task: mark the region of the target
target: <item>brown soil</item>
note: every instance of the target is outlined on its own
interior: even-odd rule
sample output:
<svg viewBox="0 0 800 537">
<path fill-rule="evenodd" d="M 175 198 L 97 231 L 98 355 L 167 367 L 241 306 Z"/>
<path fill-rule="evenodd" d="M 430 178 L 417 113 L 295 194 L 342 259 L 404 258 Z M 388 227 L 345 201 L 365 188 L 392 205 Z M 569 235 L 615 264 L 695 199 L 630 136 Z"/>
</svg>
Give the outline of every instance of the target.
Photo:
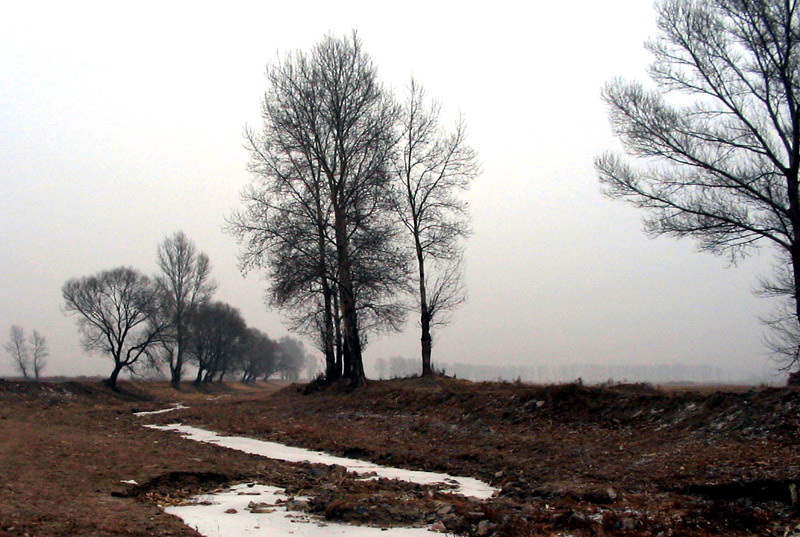
<svg viewBox="0 0 800 537">
<path fill-rule="evenodd" d="M 186 500 L 191 494 L 242 481 L 259 481 L 287 488 L 289 494 L 311 498 L 291 506 L 329 518 L 382 525 L 436 525 L 440 530 L 462 535 L 613 535 L 660 536 L 753 535 L 776 536 L 800 535 L 797 496 L 800 483 L 800 392 L 794 389 L 696 391 L 655 389 L 644 385 L 585 387 L 576 384 L 536 387 L 435 378 L 376 382 L 350 393 L 339 387 L 304 395 L 304 387 L 271 383 L 248 387 L 233 384 L 204 391 L 189 389 L 177 392 L 159 383 L 123 383 L 124 393 L 116 394 L 94 383 L 37 384 L 0 381 L 0 536 L 133 535 L 198 535 L 157 506 Z M 441 471 L 483 478 L 502 490 L 497 498 L 484 502 L 452 496 L 427 487 L 383 480 L 372 482 L 357 481 L 337 467 L 283 463 L 182 439 L 179 435 L 141 428 L 143 423 L 170 423 L 180 421 L 222 432 L 264 438 L 407 468 Z M 191 408 L 145 417 L 133 416 L 134 411 L 160 409 L 180 400 Z"/>
</svg>

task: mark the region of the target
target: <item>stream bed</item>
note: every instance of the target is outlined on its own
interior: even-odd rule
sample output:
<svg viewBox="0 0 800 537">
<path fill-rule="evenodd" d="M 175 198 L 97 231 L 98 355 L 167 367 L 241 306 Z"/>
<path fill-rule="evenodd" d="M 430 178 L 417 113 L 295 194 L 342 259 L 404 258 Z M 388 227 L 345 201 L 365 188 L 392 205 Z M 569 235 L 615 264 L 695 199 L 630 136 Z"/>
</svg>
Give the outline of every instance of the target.
<svg viewBox="0 0 800 537">
<path fill-rule="evenodd" d="M 193 504 L 167 507 L 165 511 L 182 519 L 186 524 L 207 537 L 269 536 L 319 537 L 345 536 L 360 537 L 418 537 L 434 535 L 427 528 L 384 528 L 333 523 L 299 512 L 288 510 L 286 506 L 287 497 L 280 488 L 257 484 L 243 484 L 234 486 L 222 492 L 197 496 Z"/>
<path fill-rule="evenodd" d="M 391 537 L 433 535 L 427 528 L 382 528 L 332 523 L 286 508 L 287 498 L 282 489 L 265 485 L 249 483 L 235 486 L 220 492 L 196 496 L 190 505 L 170 506 L 164 511 L 179 517 L 188 525 L 207 537 L 272 536 L 325 537 L 339 535 L 362 537 L 378 536 Z M 189 439 L 287 462 L 303 462 L 343 466 L 348 471 L 370 478 L 396 479 L 426 485 L 445 485 L 452 493 L 482 499 L 489 499 L 499 490 L 475 478 L 450 476 L 442 473 L 408 470 L 383 466 L 373 463 L 246 437 L 221 435 L 205 429 L 179 424 L 164 425 L 143 425 L 148 428 L 169 432 L 176 432 Z"/>
</svg>

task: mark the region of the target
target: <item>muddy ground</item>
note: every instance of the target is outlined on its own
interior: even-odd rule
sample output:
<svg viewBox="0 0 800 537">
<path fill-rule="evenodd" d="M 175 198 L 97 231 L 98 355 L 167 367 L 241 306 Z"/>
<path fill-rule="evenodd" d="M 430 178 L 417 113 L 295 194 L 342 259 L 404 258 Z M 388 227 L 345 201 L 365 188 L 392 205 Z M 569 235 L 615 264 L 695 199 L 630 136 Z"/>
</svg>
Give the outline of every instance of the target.
<svg viewBox="0 0 800 537">
<path fill-rule="evenodd" d="M 250 387 L 234 384 L 197 391 L 188 387 L 179 393 L 160 383 L 123 383 L 123 394 L 112 393 L 96 382 L 37 384 L 0 381 L 0 536 L 133 535 L 198 535 L 157 506 L 183 502 L 192 494 L 243 481 L 258 481 L 287 488 L 289 494 L 311 497 L 308 502 L 294 502 L 291 507 L 331 519 L 384 526 L 403 525 L 430 526 L 448 534 L 489 536 L 566 535 L 696 536 L 719 535 L 800 536 L 798 506 L 800 478 L 800 392 L 793 389 L 729 390 L 663 390 L 641 385 L 586 387 L 574 384 L 544 387 L 467 382 L 446 378 L 381 381 L 350 393 L 337 387 L 305 395 L 305 386 L 263 383 Z M 386 481 L 361 482 L 336 467 L 278 462 L 182 439 L 176 434 L 142 428 L 141 424 L 183 422 L 227 433 L 269 439 L 390 465 L 479 477 L 502 489 L 496 498 L 483 502 L 452 496 L 429 487 Z M 190 408 L 138 418 L 133 412 L 163 408 L 179 401 Z"/>
</svg>

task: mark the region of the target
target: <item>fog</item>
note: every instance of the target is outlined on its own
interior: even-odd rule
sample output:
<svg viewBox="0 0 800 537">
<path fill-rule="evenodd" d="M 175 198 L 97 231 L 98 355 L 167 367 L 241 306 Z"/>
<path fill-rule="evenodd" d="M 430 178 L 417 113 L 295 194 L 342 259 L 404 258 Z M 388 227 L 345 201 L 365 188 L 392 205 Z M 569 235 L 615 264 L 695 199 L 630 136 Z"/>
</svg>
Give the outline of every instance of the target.
<svg viewBox="0 0 800 537">
<path fill-rule="evenodd" d="M 342 36 L 356 28 L 385 83 L 401 93 L 412 75 L 442 104 L 448 121 L 463 113 L 484 171 L 468 193 L 474 232 L 466 251 L 468 300 L 449 327 L 434 334 L 434 362 L 564 369 L 566 376 L 581 375 L 574 367 L 693 366 L 716 369 L 719 379 L 779 379 L 763 341 L 765 331 L 759 321 L 774 305 L 753 295 L 760 275 L 769 275 L 773 258 L 769 248 L 731 268 L 726 259 L 699 253 L 691 242 L 646 238 L 637 210 L 601 196 L 592 158 L 616 146 L 599 96 L 602 83 L 618 75 L 645 80 L 649 57 L 641 44 L 654 33 L 654 12 L 649 2 L 618 0 L 602 3 L 581 1 L 532 9 L 508 1 L 469 6 L 412 1 L 392 7 L 370 2 L 221 3 L 213 6 L 194 3 L 13 3 L 0 21 L 0 182 L 4 209 L 0 215 L 0 338 L 5 342 L 13 323 L 46 335 L 51 350 L 46 375 L 109 374 L 110 362 L 82 351 L 77 326 L 63 312 L 61 287 L 66 280 L 125 264 L 153 274 L 157 247 L 164 237 L 182 229 L 210 257 L 219 287 L 216 297 L 240 309 L 247 322 L 275 338 L 287 334 L 280 312 L 266 310 L 262 298 L 266 284 L 259 274 L 240 274 L 235 240 L 223 232 L 224 218 L 239 205 L 239 193 L 249 182 L 242 132 L 246 124 L 259 127 L 259 100 L 266 87 L 265 66 L 281 53 L 309 48 L 328 32 Z M 403 333 L 372 338 L 365 352 L 366 369 L 376 375 L 378 360 L 419 355 L 416 322 L 411 318 Z M 14 374 L 9 358 L 0 356 L 0 376 Z"/>
</svg>

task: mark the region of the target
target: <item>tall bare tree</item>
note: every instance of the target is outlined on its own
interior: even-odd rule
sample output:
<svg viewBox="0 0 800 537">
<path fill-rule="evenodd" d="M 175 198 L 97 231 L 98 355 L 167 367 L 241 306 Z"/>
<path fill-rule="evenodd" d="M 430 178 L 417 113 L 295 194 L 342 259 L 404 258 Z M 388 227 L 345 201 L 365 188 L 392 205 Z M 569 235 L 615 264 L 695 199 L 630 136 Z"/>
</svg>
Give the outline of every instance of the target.
<svg viewBox="0 0 800 537">
<path fill-rule="evenodd" d="M 49 352 L 47 342 L 45 336 L 41 335 L 37 330 L 34 330 L 30 339 L 31 365 L 35 379 L 39 380 L 42 371 L 47 364 L 46 358 L 49 356 Z"/>
<path fill-rule="evenodd" d="M 462 282 L 462 240 L 469 235 L 467 205 L 459 196 L 480 172 L 475 151 L 466 143 L 466 130 L 463 118 L 459 118 L 453 131 L 446 131 L 439 123 L 440 104 L 426 101 L 424 89 L 412 79 L 404 106 L 401 124 L 400 148 L 395 161 L 395 209 L 411 240 L 417 267 L 417 301 L 420 315 L 422 375 L 433 374 L 431 362 L 432 346 L 432 327 L 449 323 L 448 313 L 459 306 L 466 298 Z"/>
<path fill-rule="evenodd" d="M 195 310 L 210 299 L 216 288 L 216 283 L 209 278 L 211 269 L 208 256 L 204 253 L 198 252 L 195 245 L 181 230 L 164 240 L 158 249 L 158 265 L 161 272 L 155 279 L 160 290 L 162 314 L 166 316 L 170 328 L 167 333 L 169 337 L 162 337 L 162 348 L 164 357 L 170 369 L 172 387 L 178 388 L 181 380 L 187 345 L 189 319 Z"/>
<path fill-rule="evenodd" d="M 615 80 L 607 84 L 603 91 L 613 129 L 629 155 L 638 158 L 641 165 L 633 165 L 617 154 L 607 153 L 595 161 L 601 182 L 610 197 L 625 200 L 646 211 L 645 228 L 649 234 L 696 238 L 701 249 L 738 259 L 763 242 L 773 245 L 780 252 L 781 264 L 774 280 L 766 284 L 768 292 L 786 297 L 789 308 L 772 323 L 777 330 L 772 346 L 796 364 L 800 350 L 800 198 L 798 188 L 800 156 L 800 14 L 795 0 L 663 0 L 657 5 L 658 37 L 646 45 L 655 57 L 650 70 L 656 89 L 647 89 L 639 83 Z"/>
<path fill-rule="evenodd" d="M 66 313 L 76 316 L 84 348 L 89 351 L 97 351 L 108 355 L 114 360 L 114 367 L 107 383 L 114 390 L 118 389 L 117 381 L 119 373 L 126 368 L 130 369 L 158 343 L 166 328 L 165 324 L 158 321 L 158 288 L 149 278 L 132 268 L 120 267 L 87 277 L 71 279 L 62 288 Z"/>
<path fill-rule="evenodd" d="M 270 197 L 277 193 L 296 202 L 303 213 L 307 213 L 312 223 L 323 214 L 329 230 L 314 229 L 314 251 L 317 258 L 316 282 L 323 290 L 326 333 L 326 359 L 331 366 L 330 346 L 332 301 L 338 299 L 348 376 L 353 387 L 365 383 L 358 317 L 358 307 L 354 285 L 352 239 L 377 213 L 388 193 L 387 163 L 394 144 L 393 130 L 398 108 L 378 81 L 376 69 L 354 33 L 350 38 L 325 37 L 309 54 L 299 51 L 268 67 L 267 74 L 269 85 L 262 104 L 263 132 L 259 137 L 248 136 L 258 170 L 271 183 Z M 327 237 L 331 240 L 335 257 L 331 265 L 327 265 Z M 268 208 L 282 205 L 270 198 Z M 327 284 L 331 276 L 335 277 L 335 287 Z"/>
<path fill-rule="evenodd" d="M 23 328 L 17 325 L 13 325 L 10 330 L 10 336 L 9 340 L 3 347 L 10 355 L 15 368 L 22 374 L 24 379 L 29 379 L 29 370 L 31 363 L 30 349 Z"/>
<path fill-rule="evenodd" d="M 284 140 L 283 132 L 266 128 L 262 136 L 247 130 L 248 146 L 251 152 L 250 170 L 255 180 L 243 193 L 245 208 L 234 213 L 229 220 L 229 229 L 238 239 L 241 246 L 240 265 L 244 270 L 266 268 L 270 284 L 267 299 L 269 305 L 290 312 L 294 329 L 304 333 L 313 325 L 314 336 L 320 335 L 320 347 L 326 358 L 326 377 L 334 381 L 342 374 L 335 355 L 334 295 L 336 291 L 334 274 L 336 254 L 330 232 L 331 210 L 320 171 L 307 153 L 305 162 L 295 157 L 291 140 Z"/>
</svg>

